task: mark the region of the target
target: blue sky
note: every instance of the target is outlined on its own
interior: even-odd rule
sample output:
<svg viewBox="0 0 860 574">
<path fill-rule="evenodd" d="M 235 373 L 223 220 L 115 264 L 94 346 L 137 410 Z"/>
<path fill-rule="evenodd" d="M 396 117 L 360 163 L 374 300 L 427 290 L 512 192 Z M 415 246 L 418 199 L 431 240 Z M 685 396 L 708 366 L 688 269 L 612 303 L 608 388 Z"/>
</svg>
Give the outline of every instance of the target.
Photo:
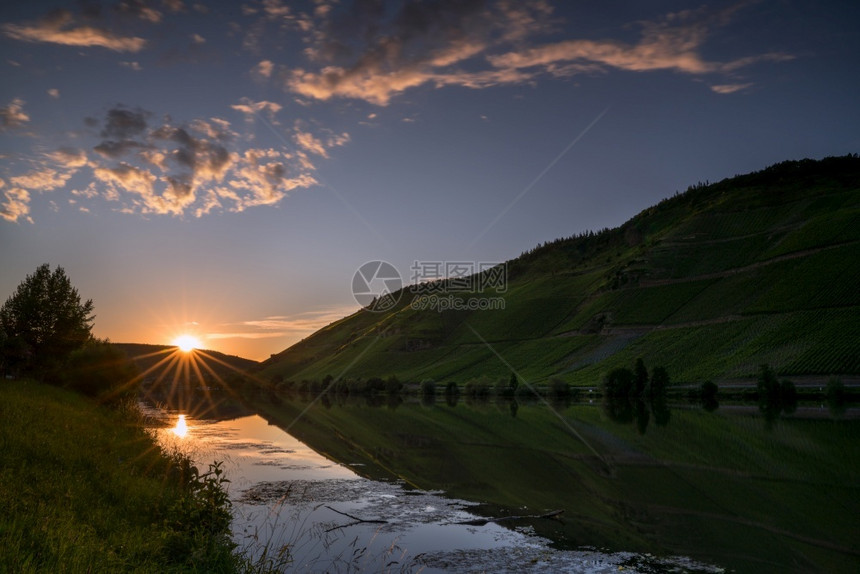
<svg viewBox="0 0 860 574">
<path fill-rule="evenodd" d="M 407 280 L 413 261 L 504 261 L 543 241 L 622 223 L 640 210 L 699 181 L 713 181 L 785 160 L 860 152 L 857 57 L 860 52 L 860 7 L 854 2 L 759 1 L 703 4 L 679 2 L 424 1 L 199 2 L 173 0 L 148 2 L 26 2 L 0 8 L 0 284 L 4 297 L 42 262 L 64 266 L 83 296 L 96 302 L 96 334 L 117 341 L 164 343 L 186 330 L 200 337 L 205 347 L 262 359 L 357 308 L 350 289 L 353 274 L 366 260 L 390 260 Z"/>
</svg>

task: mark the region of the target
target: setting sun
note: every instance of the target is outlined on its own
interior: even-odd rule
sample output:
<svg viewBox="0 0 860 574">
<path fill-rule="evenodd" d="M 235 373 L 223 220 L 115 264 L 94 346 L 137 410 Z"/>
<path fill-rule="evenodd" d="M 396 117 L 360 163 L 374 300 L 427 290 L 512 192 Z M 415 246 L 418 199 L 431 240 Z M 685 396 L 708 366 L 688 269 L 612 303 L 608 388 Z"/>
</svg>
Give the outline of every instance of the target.
<svg viewBox="0 0 860 574">
<path fill-rule="evenodd" d="M 176 345 L 181 351 L 185 352 L 189 352 L 195 349 L 200 348 L 200 341 L 195 337 L 191 335 L 186 334 L 178 337 L 174 339 L 172 344 Z"/>
</svg>

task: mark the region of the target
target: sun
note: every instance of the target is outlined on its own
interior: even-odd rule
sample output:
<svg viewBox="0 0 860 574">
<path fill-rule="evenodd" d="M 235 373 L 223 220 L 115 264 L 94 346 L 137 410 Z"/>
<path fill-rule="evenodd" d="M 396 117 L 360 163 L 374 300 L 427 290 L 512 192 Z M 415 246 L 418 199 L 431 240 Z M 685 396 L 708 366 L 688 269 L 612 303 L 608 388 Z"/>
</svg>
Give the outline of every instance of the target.
<svg viewBox="0 0 860 574">
<path fill-rule="evenodd" d="M 175 338 L 172 343 L 172 344 L 177 346 L 180 350 L 187 353 L 192 351 L 200 347 L 200 342 L 197 338 L 192 335 L 185 334 Z"/>
</svg>

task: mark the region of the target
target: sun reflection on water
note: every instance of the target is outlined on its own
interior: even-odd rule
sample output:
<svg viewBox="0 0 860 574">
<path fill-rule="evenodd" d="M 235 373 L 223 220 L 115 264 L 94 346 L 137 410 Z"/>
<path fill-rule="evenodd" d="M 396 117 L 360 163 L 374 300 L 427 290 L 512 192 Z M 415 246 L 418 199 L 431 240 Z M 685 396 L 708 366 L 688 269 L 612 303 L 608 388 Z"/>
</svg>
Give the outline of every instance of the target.
<svg viewBox="0 0 860 574">
<path fill-rule="evenodd" d="M 177 421 L 176 426 L 170 430 L 176 435 L 181 438 L 185 438 L 188 433 L 188 427 L 186 421 L 186 417 L 184 414 L 180 414 Z"/>
</svg>

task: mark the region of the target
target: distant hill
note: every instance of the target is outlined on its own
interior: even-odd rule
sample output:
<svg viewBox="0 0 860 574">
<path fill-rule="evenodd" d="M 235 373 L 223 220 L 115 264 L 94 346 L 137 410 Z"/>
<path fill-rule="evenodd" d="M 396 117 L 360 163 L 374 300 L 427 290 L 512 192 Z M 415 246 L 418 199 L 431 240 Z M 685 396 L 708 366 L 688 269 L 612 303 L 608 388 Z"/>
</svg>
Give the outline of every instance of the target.
<svg viewBox="0 0 860 574">
<path fill-rule="evenodd" d="M 403 381 L 464 381 L 479 376 L 510 377 L 511 367 L 531 382 L 542 383 L 554 375 L 576 385 L 596 385 L 611 368 L 632 365 L 637 357 L 667 368 L 674 382 L 722 381 L 754 377 L 759 364 L 768 363 L 782 376 L 859 375 L 860 367 L 860 157 L 851 155 L 820 160 L 789 161 L 712 184 L 698 184 L 639 213 L 620 227 L 581 234 L 540 245 L 507 263 L 507 291 L 477 295 L 451 294 L 460 300 L 498 295 L 505 298 L 504 310 L 438 311 L 409 308 L 414 295 L 404 288 L 396 306 L 384 314 L 362 310 L 330 325 L 262 363 L 261 377 L 272 380 L 320 380 L 327 375 L 360 378 L 395 375 Z"/>
<path fill-rule="evenodd" d="M 157 367 L 160 361 L 177 351 L 177 347 L 170 345 L 161 345 L 130 343 L 111 343 L 116 347 L 125 352 L 128 357 L 134 361 L 142 372 L 149 372 L 149 378 L 157 376 L 170 365 L 169 361 L 165 361 L 163 365 Z M 213 360 L 206 360 L 206 364 L 221 378 L 225 378 L 229 375 L 238 371 L 243 373 L 252 371 L 259 366 L 259 362 L 210 350 L 204 350 L 199 352 L 204 360 L 209 356 Z"/>
</svg>

